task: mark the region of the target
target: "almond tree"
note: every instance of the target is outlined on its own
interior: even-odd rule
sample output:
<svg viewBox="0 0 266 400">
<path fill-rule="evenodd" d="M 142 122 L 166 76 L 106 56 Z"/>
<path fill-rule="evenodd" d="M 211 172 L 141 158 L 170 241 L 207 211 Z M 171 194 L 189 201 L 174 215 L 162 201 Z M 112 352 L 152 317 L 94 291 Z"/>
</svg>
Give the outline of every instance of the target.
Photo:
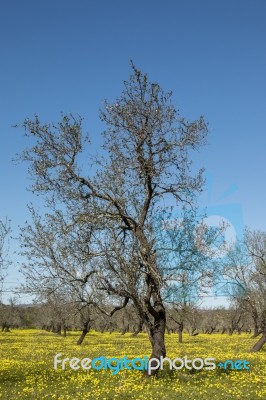
<svg viewBox="0 0 266 400">
<path fill-rule="evenodd" d="M 202 191 L 203 179 L 201 170 L 193 175 L 190 171 L 191 159 L 191 151 L 199 148 L 205 141 L 207 127 L 203 117 L 191 122 L 182 117 L 171 102 L 172 93 L 165 93 L 158 84 L 149 82 L 147 75 L 138 70 L 132 63 L 132 74 L 128 81 L 124 81 L 124 89 L 120 97 L 111 104 L 106 101 L 99 117 L 107 128 L 103 133 L 103 145 L 99 156 L 91 156 L 90 140 L 82 133 L 82 118 L 64 114 L 59 124 L 42 124 L 37 115 L 33 120 L 27 119 L 24 123 L 25 133 L 35 141 L 31 148 L 25 150 L 21 158 L 30 163 L 30 172 L 34 180 L 33 191 L 40 194 L 44 194 L 48 204 L 53 210 L 61 207 L 75 226 L 86 223 L 97 228 L 95 233 L 90 240 L 90 263 L 95 265 L 98 289 L 122 302 L 114 309 L 120 309 L 130 302 L 134 305 L 147 330 L 152 348 L 152 357 L 157 358 L 166 355 L 164 339 L 166 320 L 162 291 L 165 286 L 167 278 L 157 258 L 153 221 L 158 212 L 164 211 L 165 204 L 171 204 L 181 208 L 184 204 L 194 205 L 197 192 Z"/>
<path fill-rule="evenodd" d="M 254 331 L 253 338 L 261 334 L 263 335 L 256 344 L 252 347 L 251 352 L 256 352 L 260 350 L 266 342 L 266 233 L 262 231 L 245 229 L 243 240 L 238 245 L 233 252 L 230 252 L 226 260 L 227 265 L 225 269 L 226 274 L 232 280 L 232 288 L 229 294 L 232 299 L 238 304 L 238 308 L 249 314 L 253 323 Z"/>
<path fill-rule="evenodd" d="M 92 234 L 92 227 L 84 221 L 77 224 L 66 219 L 61 210 L 41 217 L 34 208 L 30 205 L 31 222 L 23 227 L 20 232 L 21 254 L 25 260 L 22 264 L 21 271 L 25 278 L 25 283 L 21 286 L 21 290 L 34 296 L 36 301 L 51 305 L 51 321 L 50 325 L 53 332 L 61 334 L 62 327 L 66 333 L 66 323 L 69 318 L 70 310 L 79 319 L 82 326 L 82 334 L 77 344 L 81 344 L 89 331 L 92 320 L 92 306 L 100 307 L 101 301 L 94 284 L 93 276 L 96 271 L 92 264 L 92 260 L 96 257 L 96 253 L 91 253 L 89 245 Z"/>
<path fill-rule="evenodd" d="M 256 344 L 252 347 L 251 352 L 255 352 L 259 351 L 263 347 L 266 342 L 266 232 L 260 231 L 256 231 L 246 230 L 245 239 L 245 243 L 247 250 L 249 256 L 254 266 L 253 272 L 250 278 L 252 282 L 252 291 L 248 300 L 251 305 L 256 309 L 259 316 L 260 325 L 259 332 L 262 333 L 262 336 Z"/>
</svg>

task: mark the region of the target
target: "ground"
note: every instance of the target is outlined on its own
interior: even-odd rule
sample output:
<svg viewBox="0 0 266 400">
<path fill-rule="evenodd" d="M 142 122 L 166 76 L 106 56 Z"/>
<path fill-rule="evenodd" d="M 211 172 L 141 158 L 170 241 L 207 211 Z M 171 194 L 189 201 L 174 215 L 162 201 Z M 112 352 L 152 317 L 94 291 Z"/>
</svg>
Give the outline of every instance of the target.
<svg viewBox="0 0 266 400">
<path fill-rule="evenodd" d="M 235 361 L 240 359 L 249 361 L 250 370 L 231 370 L 218 367 L 213 370 L 184 370 L 171 372 L 166 369 L 160 372 L 159 376 L 148 380 L 141 371 L 133 370 L 123 370 L 114 375 L 111 370 L 72 370 L 67 364 L 65 370 L 60 369 L 54 370 L 54 355 L 61 353 L 63 357 L 91 358 L 102 356 L 119 358 L 125 356 L 129 358 L 149 356 L 150 352 L 150 347 L 147 336 L 143 333 L 134 338 L 127 334 L 123 336 L 118 333 L 101 333 L 90 332 L 81 347 L 75 344 L 80 332 L 72 332 L 65 338 L 41 330 L 14 330 L 10 333 L 0 333 L 0 399 L 9 400 L 39 399 L 78 400 L 92 399 L 111 400 L 117 399 L 124 400 L 155 400 L 180 399 L 184 400 L 246 399 L 253 400 L 266 398 L 266 349 L 256 354 L 247 352 L 257 339 L 251 339 L 249 334 L 235 335 L 231 336 L 218 334 L 206 335 L 202 334 L 194 337 L 184 334 L 184 344 L 177 344 L 177 334 L 166 335 L 167 355 L 170 359 L 187 357 L 191 359 L 213 357 L 216 363 L 223 362 L 229 359 Z"/>
</svg>

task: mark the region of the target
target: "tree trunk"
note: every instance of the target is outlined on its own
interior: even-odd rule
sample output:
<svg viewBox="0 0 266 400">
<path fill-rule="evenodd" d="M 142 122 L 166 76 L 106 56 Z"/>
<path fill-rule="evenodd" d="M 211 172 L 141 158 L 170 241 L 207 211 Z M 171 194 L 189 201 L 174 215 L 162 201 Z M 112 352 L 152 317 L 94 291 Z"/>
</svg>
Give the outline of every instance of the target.
<svg viewBox="0 0 266 400">
<path fill-rule="evenodd" d="M 147 275 L 146 281 L 147 285 L 147 296 L 145 300 L 146 305 L 149 318 L 146 313 L 141 317 L 145 318 L 145 322 L 148 333 L 149 338 L 152 348 L 151 359 L 155 359 L 160 360 L 160 358 L 166 356 L 165 340 L 166 320 L 166 313 L 162 298 L 160 292 L 160 287 L 156 279 L 151 275 Z M 150 364 L 153 369 L 149 372 L 148 370 L 148 376 L 156 375 L 159 369 L 158 363 L 154 360 Z"/>
<path fill-rule="evenodd" d="M 126 334 L 129 330 L 129 323 L 128 325 L 124 325 L 121 331 L 121 335 L 125 335 L 125 332 Z"/>
<path fill-rule="evenodd" d="M 180 323 L 178 329 L 178 342 L 181 343 L 183 342 L 183 323 Z"/>
<path fill-rule="evenodd" d="M 258 336 L 258 335 L 263 332 L 259 329 L 259 322 L 258 324 L 259 318 L 258 313 L 256 309 L 254 308 L 253 307 L 252 316 L 254 328 L 254 332 L 252 337 L 254 338 Z"/>
<path fill-rule="evenodd" d="M 197 329 L 195 328 L 193 328 L 191 333 L 190 336 L 197 336 L 198 334 Z"/>
<path fill-rule="evenodd" d="M 107 329 L 108 323 L 106 322 L 102 325 L 101 325 L 100 329 L 100 333 L 103 334 Z"/>
<path fill-rule="evenodd" d="M 198 332 L 195 332 L 198 330 L 195 328 L 193 328 L 190 334 L 190 336 L 197 336 L 198 334 Z M 205 333 L 207 333 L 206 331 Z"/>
<path fill-rule="evenodd" d="M 266 342 L 266 331 L 264 331 L 263 335 L 259 340 L 252 348 L 250 351 L 251 352 L 256 352 L 260 351 L 263 346 Z"/>
<path fill-rule="evenodd" d="M 77 342 L 77 345 L 81 345 L 83 341 L 90 329 L 89 325 L 90 321 L 84 323 L 82 333 L 80 337 Z"/>
<path fill-rule="evenodd" d="M 141 249 L 143 264 L 148 272 L 146 276 L 146 291 L 144 299 L 145 311 L 143 310 L 143 306 L 138 303 L 136 305 L 139 311 L 139 315 L 145 322 L 149 338 L 152 348 L 152 353 L 150 359 L 156 359 L 149 364 L 152 369 L 151 371 L 146 371 L 147 376 L 151 376 L 156 375 L 160 367 L 156 361 L 166 356 L 165 340 L 166 320 L 166 313 L 163 301 L 161 295 L 161 283 L 156 272 L 154 274 L 154 266 L 156 266 L 156 254 L 151 255 L 149 251 L 149 244 L 142 232 L 137 232 L 137 237 L 141 245 Z"/>
<path fill-rule="evenodd" d="M 59 335 L 61 335 L 61 333 L 62 327 L 60 323 L 59 322 L 55 328 L 54 334 L 55 333 Z"/>
<path fill-rule="evenodd" d="M 66 337 L 67 335 L 67 326 L 65 325 L 63 325 L 63 336 Z"/>
<path fill-rule="evenodd" d="M 152 331 L 152 343 L 151 341 L 152 347 L 152 351 L 151 358 L 161 359 L 160 358 L 161 356 L 165 358 L 166 352 L 164 340 L 165 332 L 165 321 L 161 320 L 162 321 L 159 321 L 158 325 L 153 328 Z"/>
<path fill-rule="evenodd" d="M 113 322 L 112 324 L 110 321 L 108 328 L 109 334 L 112 334 L 114 330 Z"/>
<path fill-rule="evenodd" d="M 256 338 L 258 336 L 263 332 L 257 328 L 256 329 L 255 327 L 254 332 L 252 336 L 252 338 Z"/>
<path fill-rule="evenodd" d="M 132 333 L 132 337 L 136 337 L 138 334 L 139 333 L 142 331 L 143 324 L 143 320 L 141 319 L 140 319 L 137 326 L 136 330 Z"/>
<path fill-rule="evenodd" d="M 240 335 L 242 332 L 242 327 L 238 327 L 237 330 L 238 335 Z"/>
<path fill-rule="evenodd" d="M 166 357 L 165 339 L 166 319 L 164 306 L 162 304 L 162 309 L 154 319 L 154 322 L 150 328 L 150 325 L 147 329 L 152 348 L 152 353 L 150 359 L 154 358 L 160 360 L 160 357 Z M 149 374 L 147 370 L 147 375 L 152 376 L 157 375 L 159 367 L 156 368 L 150 371 Z M 152 368 L 153 367 L 157 366 L 155 361 L 151 363 Z"/>
</svg>

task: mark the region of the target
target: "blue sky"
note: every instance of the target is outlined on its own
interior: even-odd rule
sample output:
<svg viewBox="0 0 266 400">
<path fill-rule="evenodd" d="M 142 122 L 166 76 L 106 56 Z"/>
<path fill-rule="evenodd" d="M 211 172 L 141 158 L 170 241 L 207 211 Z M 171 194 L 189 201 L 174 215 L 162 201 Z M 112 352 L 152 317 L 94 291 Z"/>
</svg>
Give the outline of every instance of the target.
<svg viewBox="0 0 266 400">
<path fill-rule="evenodd" d="M 85 126 L 96 145 L 100 142 L 99 137 L 103 127 L 99 121 L 98 112 L 104 98 L 113 99 L 120 94 L 123 81 L 130 75 L 129 58 L 133 59 L 137 67 L 148 73 L 151 80 L 156 81 L 166 90 L 173 90 L 174 102 L 184 116 L 193 119 L 203 114 L 209 123 L 210 133 L 207 146 L 194 156 L 196 166 L 204 166 L 212 178 L 212 190 L 202 198 L 202 204 L 220 205 L 230 203 L 237 203 L 242 206 L 244 223 L 252 228 L 266 230 L 265 206 L 266 202 L 266 190 L 264 181 L 266 138 L 265 132 L 266 84 L 265 72 L 266 68 L 266 2 L 262 0 L 210 1 L 206 0 L 144 1 L 61 1 L 1 1 L 0 26 L 1 60 L 0 88 L 1 180 L 0 218 L 7 216 L 12 219 L 13 230 L 16 235 L 18 225 L 22 225 L 28 216 L 26 204 L 37 199 L 26 190 L 30 183 L 26 166 L 13 164 L 12 158 L 29 144 L 23 136 L 23 130 L 10 127 L 37 113 L 43 121 L 58 121 L 61 111 L 79 113 L 85 117 Z M 18 244 L 11 242 L 11 257 L 14 262 L 9 278 L 10 282 L 18 280 L 17 256 L 13 254 Z M 228 190 L 228 195 L 218 199 Z"/>
</svg>

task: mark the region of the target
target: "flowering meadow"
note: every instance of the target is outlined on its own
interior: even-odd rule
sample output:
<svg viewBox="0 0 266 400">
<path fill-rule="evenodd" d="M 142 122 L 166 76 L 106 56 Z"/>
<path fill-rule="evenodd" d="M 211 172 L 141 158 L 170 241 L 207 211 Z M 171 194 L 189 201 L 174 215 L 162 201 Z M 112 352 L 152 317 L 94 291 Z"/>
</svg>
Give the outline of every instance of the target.
<svg viewBox="0 0 266 400">
<path fill-rule="evenodd" d="M 115 375 L 109 370 L 73 370 L 67 365 L 65 370 L 60 369 L 54 370 L 54 356 L 60 352 L 63 358 L 67 357 L 88 358 L 92 359 L 100 356 L 121 358 L 126 355 L 128 358 L 143 357 L 150 354 L 150 346 L 147 336 L 143 333 L 134 338 L 129 334 L 122 335 L 118 333 L 104 333 L 90 332 L 81 346 L 75 345 L 80 332 L 69 332 L 66 338 L 48 332 L 37 330 L 11 330 L 13 331 L 0 333 L 0 399 L 8 400 L 41 399 L 76 400 L 80 399 L 111 400 L 116 399 L 155 400 L 176 399 L 193 400 L 248 399 L 253 400 L 266 398 L 266 350 L 256 353 L 249 353 L 248 351 L 256 339 L 252 339 L 246 334 L 229 336 L 225 334 L 201 334 L 195 337 L 184 334 L 184 343 L 178 344 L 176 334 L 166 335 L 167 355 L 170 359 L 187 357 L 191 359 L 211 357 L 215 358 L 215 362 L 241 359 L 250 362 L 250 370 L 234 370 L 217 368 L 213 370 L 190 370 L 170 371 L 166 369 L 160 371 L 157 377 L 147 378 L 142 371 L 124 369 Z"/>
</svg>

